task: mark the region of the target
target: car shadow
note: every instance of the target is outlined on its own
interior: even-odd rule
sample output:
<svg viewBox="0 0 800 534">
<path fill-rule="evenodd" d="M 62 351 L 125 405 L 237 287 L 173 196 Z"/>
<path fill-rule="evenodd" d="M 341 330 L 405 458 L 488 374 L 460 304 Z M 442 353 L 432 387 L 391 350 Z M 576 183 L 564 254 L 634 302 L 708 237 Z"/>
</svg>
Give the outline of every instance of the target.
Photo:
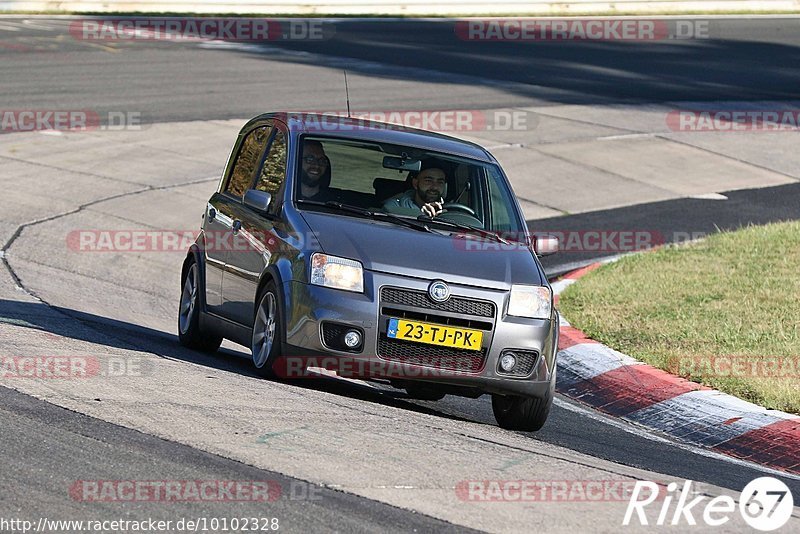
<svg viewBox="0 0 800 534">
<path fill-rule="evenodd" d="M 147 352 L 159 357 L 188 362 L 212 369 L 258 378 L 250 363 L 250 354 L 244 349 L 234 348 L 233 344 L 221 347 L 217 353 L 210 354 L 192 350 L 181 346 L 175 334 L 135 324 L 64 307 L 52 306 L 39 302 L 23 302 L 0 299 L 0 322 L 85 342 L 126 350 Z M 283 380 L 278 382 L 300 388 L 324 392 L 355 399 L 461 421 L 479 422 L 446 413 L 413 403 L 404 390 L 397 390 L 376 383 L 376 388 L 360 382 L 320 374 L 309 378 Z"/>
</svg>

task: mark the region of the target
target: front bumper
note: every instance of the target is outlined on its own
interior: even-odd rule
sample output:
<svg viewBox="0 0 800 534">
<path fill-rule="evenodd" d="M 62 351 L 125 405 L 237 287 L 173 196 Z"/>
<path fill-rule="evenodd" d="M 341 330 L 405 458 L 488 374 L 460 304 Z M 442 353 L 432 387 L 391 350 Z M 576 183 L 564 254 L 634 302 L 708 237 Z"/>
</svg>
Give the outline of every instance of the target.
<svg viewBox="0 0 800 534">
<path fill-rule="evenodd" d="M 381 300 L 381 288 L 400 288 L 407 290 L 426 292 L 431 281 L 365 270 L 365 293 L 355 293 L 291 281 L 284 283 L 286 334 L 284 355 L 288 357 L 325 357 L 328 364 L 335 358 L 351 362 L 344 368 L 351 370 L 388 371 L 388 378 L 429 382 L 471 388 L 485 392 L 535 397 L 546 397 L 555 374 L 558 320 L 554 311 L 554 320 L 539 320 L 505 316 L 507 292 L 462 285 L 451 285 L 451 299 L 462 297 L 475 301 L 494 303 L 494 317 L 472 317 L 451 313 L 452 320 L 474 320 L 485 327 L 484 340 L 485 356 L 480 365 L 472 365 L 469 370 L 454 370 L 432 365 L 409 363 L 398 361 L 386 355 L 386 323 L 397 307 Z M 322 341 L 322 325 L 327 322 L 350 326 L 364 333 L 363 342 L 357 353 L 332 349 Z M 505 375 L 498 370 L 498 358 L 507 349 L 538 353 L 528 375 L 519 377 Z M 423 354 L 429 345 L 413 344 Z"/>
</svg>

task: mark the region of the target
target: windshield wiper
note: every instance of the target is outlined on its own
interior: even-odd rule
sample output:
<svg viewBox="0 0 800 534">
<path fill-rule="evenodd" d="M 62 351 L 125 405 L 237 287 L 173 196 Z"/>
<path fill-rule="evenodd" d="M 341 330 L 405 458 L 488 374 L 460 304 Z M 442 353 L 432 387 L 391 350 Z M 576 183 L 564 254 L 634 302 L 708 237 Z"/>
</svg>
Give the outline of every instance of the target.
<svg viewBox="0 0 800 534">
<path fill-rule="evenodd" d="M 506 245 L 510 244 L 509 242 L 498 234 L 481 228 L 441 219 L 431 218 L 423 215 L 418 219 L 425 221 L 429 221 L 435 224 L 439 224 L 452 227 L 466 231 L 474 232 L 484 237 L 492 238 Z"/>
<path fill-rule="evenodd" d="M 366 216 L 371 216 L 372 213 L 368 210 L 354 206 L 344 204 L 334 201 L 327 201 L 325 202 L 308 200 L 298 199 L 297 202 L 303 204 L 318 206 L 335 208 L 339 210 Z"/>
<path fill-rule="evenodd" d="M 432 233 L 436 233 L 425 224 L 415 219 L 402 218 L 385 212 L 375 212 L 367 209 L 354 206 L 335 201 L 322 202 L 298 199 L 297 203 L 333 208 L 373 219 L 380 219 L 389 221 L 417 230 Z"/>
<path fill-rule="evenodd" d="M 394 222 L 394 223 L 404 225 L 408 227 L 431 233 L 436 233 L 426 224 L 415 219 L 401 217 L 385 212 L 372 212 L 372 217 Z"/>
</svg>

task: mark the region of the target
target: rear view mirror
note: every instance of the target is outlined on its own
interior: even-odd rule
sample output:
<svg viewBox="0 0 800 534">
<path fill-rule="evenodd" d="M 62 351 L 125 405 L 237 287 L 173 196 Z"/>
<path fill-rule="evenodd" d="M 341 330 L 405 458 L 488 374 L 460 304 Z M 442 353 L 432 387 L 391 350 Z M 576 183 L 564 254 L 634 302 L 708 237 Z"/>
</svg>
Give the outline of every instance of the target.
<svg viewBox="0 0 800 534">
<path fill-rule="evenodd" d="M 266 212 L 268 209 L 272 199 L 272 197 L 270 193 L 254 189 L 250 189 L 246 191 L 244 198 L 244 204 L 261 212 Z"/>
<path fill-rule="evenodd" d="M 401 171 L 411 171 L 418 172 L 421 168 L 421 160 L 415 159 L 411 159 L 393 156 L 385 156 L 383 159 L 383 168 L 393 169 Z"/>
<path fill-rule="evenodd" d="M 555 254 L 559 249 L 559 241 L 557 237 L 549 234 L 534 235 L 533 250 L 539 256 L 545 256 Z"/>
</svg>

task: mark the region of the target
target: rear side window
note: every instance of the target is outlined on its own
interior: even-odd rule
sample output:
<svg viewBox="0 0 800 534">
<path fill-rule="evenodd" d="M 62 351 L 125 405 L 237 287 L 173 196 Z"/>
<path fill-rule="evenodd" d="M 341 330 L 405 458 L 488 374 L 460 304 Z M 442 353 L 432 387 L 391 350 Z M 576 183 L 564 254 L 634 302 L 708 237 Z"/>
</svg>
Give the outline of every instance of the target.
<svg viewBox="0 0 800 534">
<path fill-rule="evenodd" d="M 273 199 L 269 209 L 271 210 L 278 197 L 278 193 L 285 181 L 286 175 L 287 150 L 286 137 L 284 132 L 278 130 L 275 135 L 271 144 L 267 155 L 262 166 L 258 181 L 256 185 L 256 189 L 270 193 Z"/>
<path fill-rule="evenodd" d="M 245 138 L 240 146 L 230 177 L 225 188 L 225 193 L 241 199 L 246 191 L 253 182 L 255 173 L 267 143 L 270 131 L 270 126 L 262 126 L 250 132 Z"/>
</svg>

